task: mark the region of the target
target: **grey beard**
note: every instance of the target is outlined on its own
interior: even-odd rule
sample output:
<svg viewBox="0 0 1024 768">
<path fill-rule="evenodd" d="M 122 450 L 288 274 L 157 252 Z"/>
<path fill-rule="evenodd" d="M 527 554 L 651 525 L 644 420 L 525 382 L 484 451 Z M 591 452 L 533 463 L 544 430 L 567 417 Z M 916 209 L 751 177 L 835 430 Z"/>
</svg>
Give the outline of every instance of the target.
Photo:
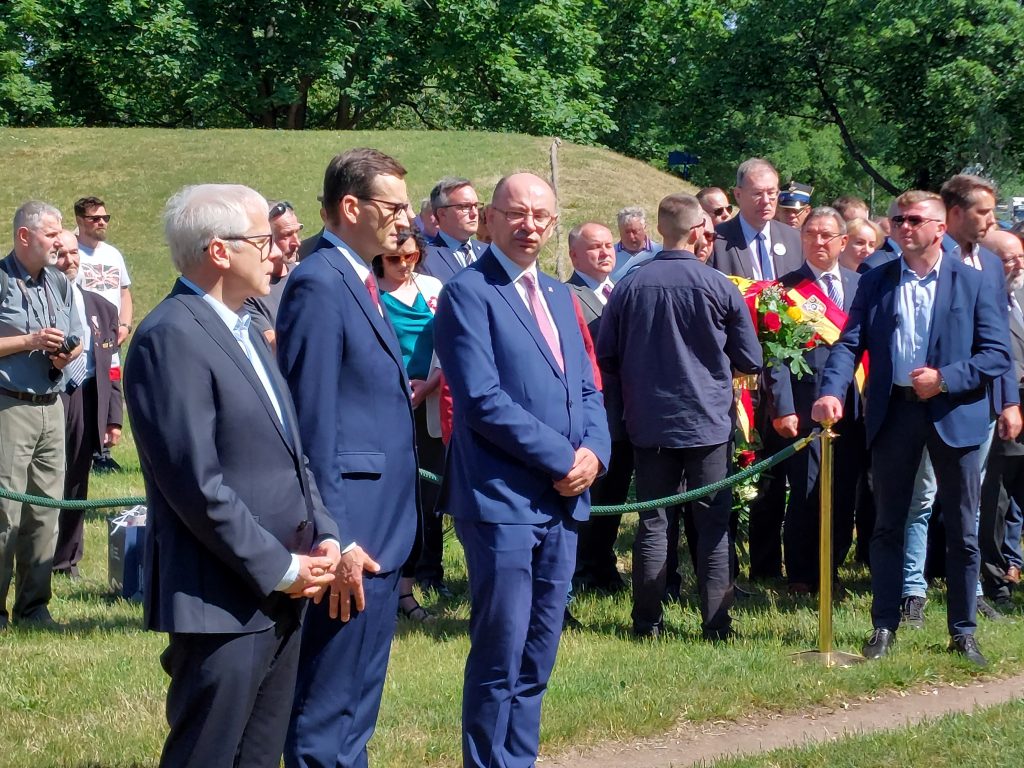
<svg viewBox="0 0 1024 768">
<path fill-rule="evenodd" d="M 1019 270 L 1006 277 L 1006 281 L 1007 289 L 1011 292 L 1017 291 L 1024 287 L 1024 270 Z"/>
</svg>

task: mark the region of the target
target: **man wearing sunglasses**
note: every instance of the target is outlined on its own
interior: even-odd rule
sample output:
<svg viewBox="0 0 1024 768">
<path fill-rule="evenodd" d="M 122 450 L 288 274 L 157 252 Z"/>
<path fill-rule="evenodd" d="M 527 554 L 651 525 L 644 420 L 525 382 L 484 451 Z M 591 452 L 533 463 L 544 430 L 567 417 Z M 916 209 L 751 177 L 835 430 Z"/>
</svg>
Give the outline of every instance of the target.
<svg viewBox="0 0 1024 768">
<path fill-rule="evenodd" d="M 711 217 L 715 226 L 729 220 L 732 216 L 732 207 L 724 190 L 717 187 L 705 187 L 698 191 L 696 196 L 705 212 Z"/>
<path fill-rule="evenodd" d="M 284 262 L 288 265 L 294 265 L 297 261 L 299 249 L 302 243 L 301 233 L 304 227 L 298 219 L 292 204 L 284 199 L 280 201 L 270 201 L 269 218 L 275 244 L 282 255 Z"/>
<path fill-rule="evenodd" d="M 873 631 L 861 650 L 870 659 L 890 654 L 900 622 L 905 529 L 922 454 L 927 447 L 937 478 L 937 497 L 943 507 L 946 525 L 949 649 L 980 667 L 988 664 L 975 641 L 979 556 L 976 522 L 980 490 L 980 446 L 988 439 L 991 407 L 988 389 L 1012 364 L 1006 332 L 1006 291 L 992 292 L 981 272 L 942 250 L 947 211 L 941 196 L 915 189 L 900 196 L 891 224 L 903 256 L 863 274 L 843 333 L 831 349 L 811 415 L 819 423 L 831 424 L 844 417 L 843 399 L 852 381 L 857 360 L 867 351 L 870 363 L 865 419 L 866 439 L 870 451 L 877 517 L 871 542 Z"/>
<path fill-rule="evenodd" d="M 480 206 L 477 194 L 470 181 L 464 178 L 447 177 L 438 181 L 430 193 L 430 206 L 437 224 L 437 233 L 429 242 L 428 250 L 419 268 L 419 273 L 433 276 L 445 283 L 457 273 L 480 257 L 486 249 L 485 245 L 473 239 L 478 230 L 480 221 Z"/>
<path fill-rule="evenodd" d="M 292 205 L 286 201 L 270 201 L 268 214 L 273 238 L 273 244 L 269 259 L 273 266 L 270 285 L 270 293 L 266 296 L 255 296 L 246 300 L 246 305 L 251 314 L 253 327 L 265 337 L 272 348 L 276 351 L 276 338 L 275 327 L 277 315 L 289 273 L 296 263 L 296 257 L 302 241 L 299 235 L 303 226 L 297 219 Z"/>
<path fill-rule="evenodd" d="M 367 744 L 375 728 L 398 611 L 400 570 L 412 550 L 416 529 L 418 476 L 410 386 L 396 333 L 386 317 L 371 266 L 374 256 L 396 254 L 402 231 L 409 228 L 413 216 L 404 179 L 406 171 L 396 159 L 372 149 L 352 149 L 331 159 L 322 184 L 325 227 L 317 248 L 290 274 L 277 318 L 278 360 L 296 403 L 300 432 L 323 502 L 341 530 L 342 560 L 330 596 L 307 613 L 293 714 L 285 750 L 286 766 L 366 766 Z"/>
</svg>

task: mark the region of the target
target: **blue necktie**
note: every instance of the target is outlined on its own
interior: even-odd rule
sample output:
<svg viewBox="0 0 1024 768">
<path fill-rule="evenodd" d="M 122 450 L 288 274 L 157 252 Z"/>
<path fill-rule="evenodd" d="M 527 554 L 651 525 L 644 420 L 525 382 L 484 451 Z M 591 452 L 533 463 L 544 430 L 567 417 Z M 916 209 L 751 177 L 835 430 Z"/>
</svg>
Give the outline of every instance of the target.
<svg viewBox="0 0 1024 768">
<path fill-rule="evenodd" d="M 829 298 L 838 308 L 843 309 L 843 304 L 842 297 L 840 296 L 838 288 L 835 283 L 835 276 L 830 273 L 823 273 L 822 276 L 826 283 L 826 291 Z"/>
<path fill-rule="evenodd" d="M 774 280 L 774 271 L 772 262 L 766 248 L 765 237 L 764 232 L 759 232 L 756 236 L 757 242 L 758 254 L 761 270 L 762 280 Z"/>
</svg>

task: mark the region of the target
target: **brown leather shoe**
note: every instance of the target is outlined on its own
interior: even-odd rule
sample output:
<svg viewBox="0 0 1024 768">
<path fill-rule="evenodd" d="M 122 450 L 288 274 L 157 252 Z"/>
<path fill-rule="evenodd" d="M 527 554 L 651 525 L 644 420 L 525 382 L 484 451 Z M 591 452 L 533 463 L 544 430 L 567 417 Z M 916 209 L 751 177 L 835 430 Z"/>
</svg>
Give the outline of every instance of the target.
<svg viewBox="0 0 1024 768">
<path fill-rule="evenodd" d="M 1013 584 L 1019 584 L 1021 580 L 1021 568 L 1015 565 L 1012 565 L 1007 568 L 1005 576 L 1006 581 Z"/>
</svg>

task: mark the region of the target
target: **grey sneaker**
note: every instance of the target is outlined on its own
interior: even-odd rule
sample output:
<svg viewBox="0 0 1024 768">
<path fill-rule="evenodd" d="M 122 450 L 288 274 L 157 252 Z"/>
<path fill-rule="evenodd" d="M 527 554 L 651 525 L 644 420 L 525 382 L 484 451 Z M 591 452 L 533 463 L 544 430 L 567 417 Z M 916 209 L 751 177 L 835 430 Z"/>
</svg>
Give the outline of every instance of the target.
<svg viewBox="0 0 1024 768">
<path fill-rule="evenodd" d="M 912 595 L 904 598 L 901 610 L 901 617 L 900 626 L 915 629 L 922 629 L 924 625 L 924 613 L 925 607 L 928 601 L 926 597 Z"/>
</svg>

